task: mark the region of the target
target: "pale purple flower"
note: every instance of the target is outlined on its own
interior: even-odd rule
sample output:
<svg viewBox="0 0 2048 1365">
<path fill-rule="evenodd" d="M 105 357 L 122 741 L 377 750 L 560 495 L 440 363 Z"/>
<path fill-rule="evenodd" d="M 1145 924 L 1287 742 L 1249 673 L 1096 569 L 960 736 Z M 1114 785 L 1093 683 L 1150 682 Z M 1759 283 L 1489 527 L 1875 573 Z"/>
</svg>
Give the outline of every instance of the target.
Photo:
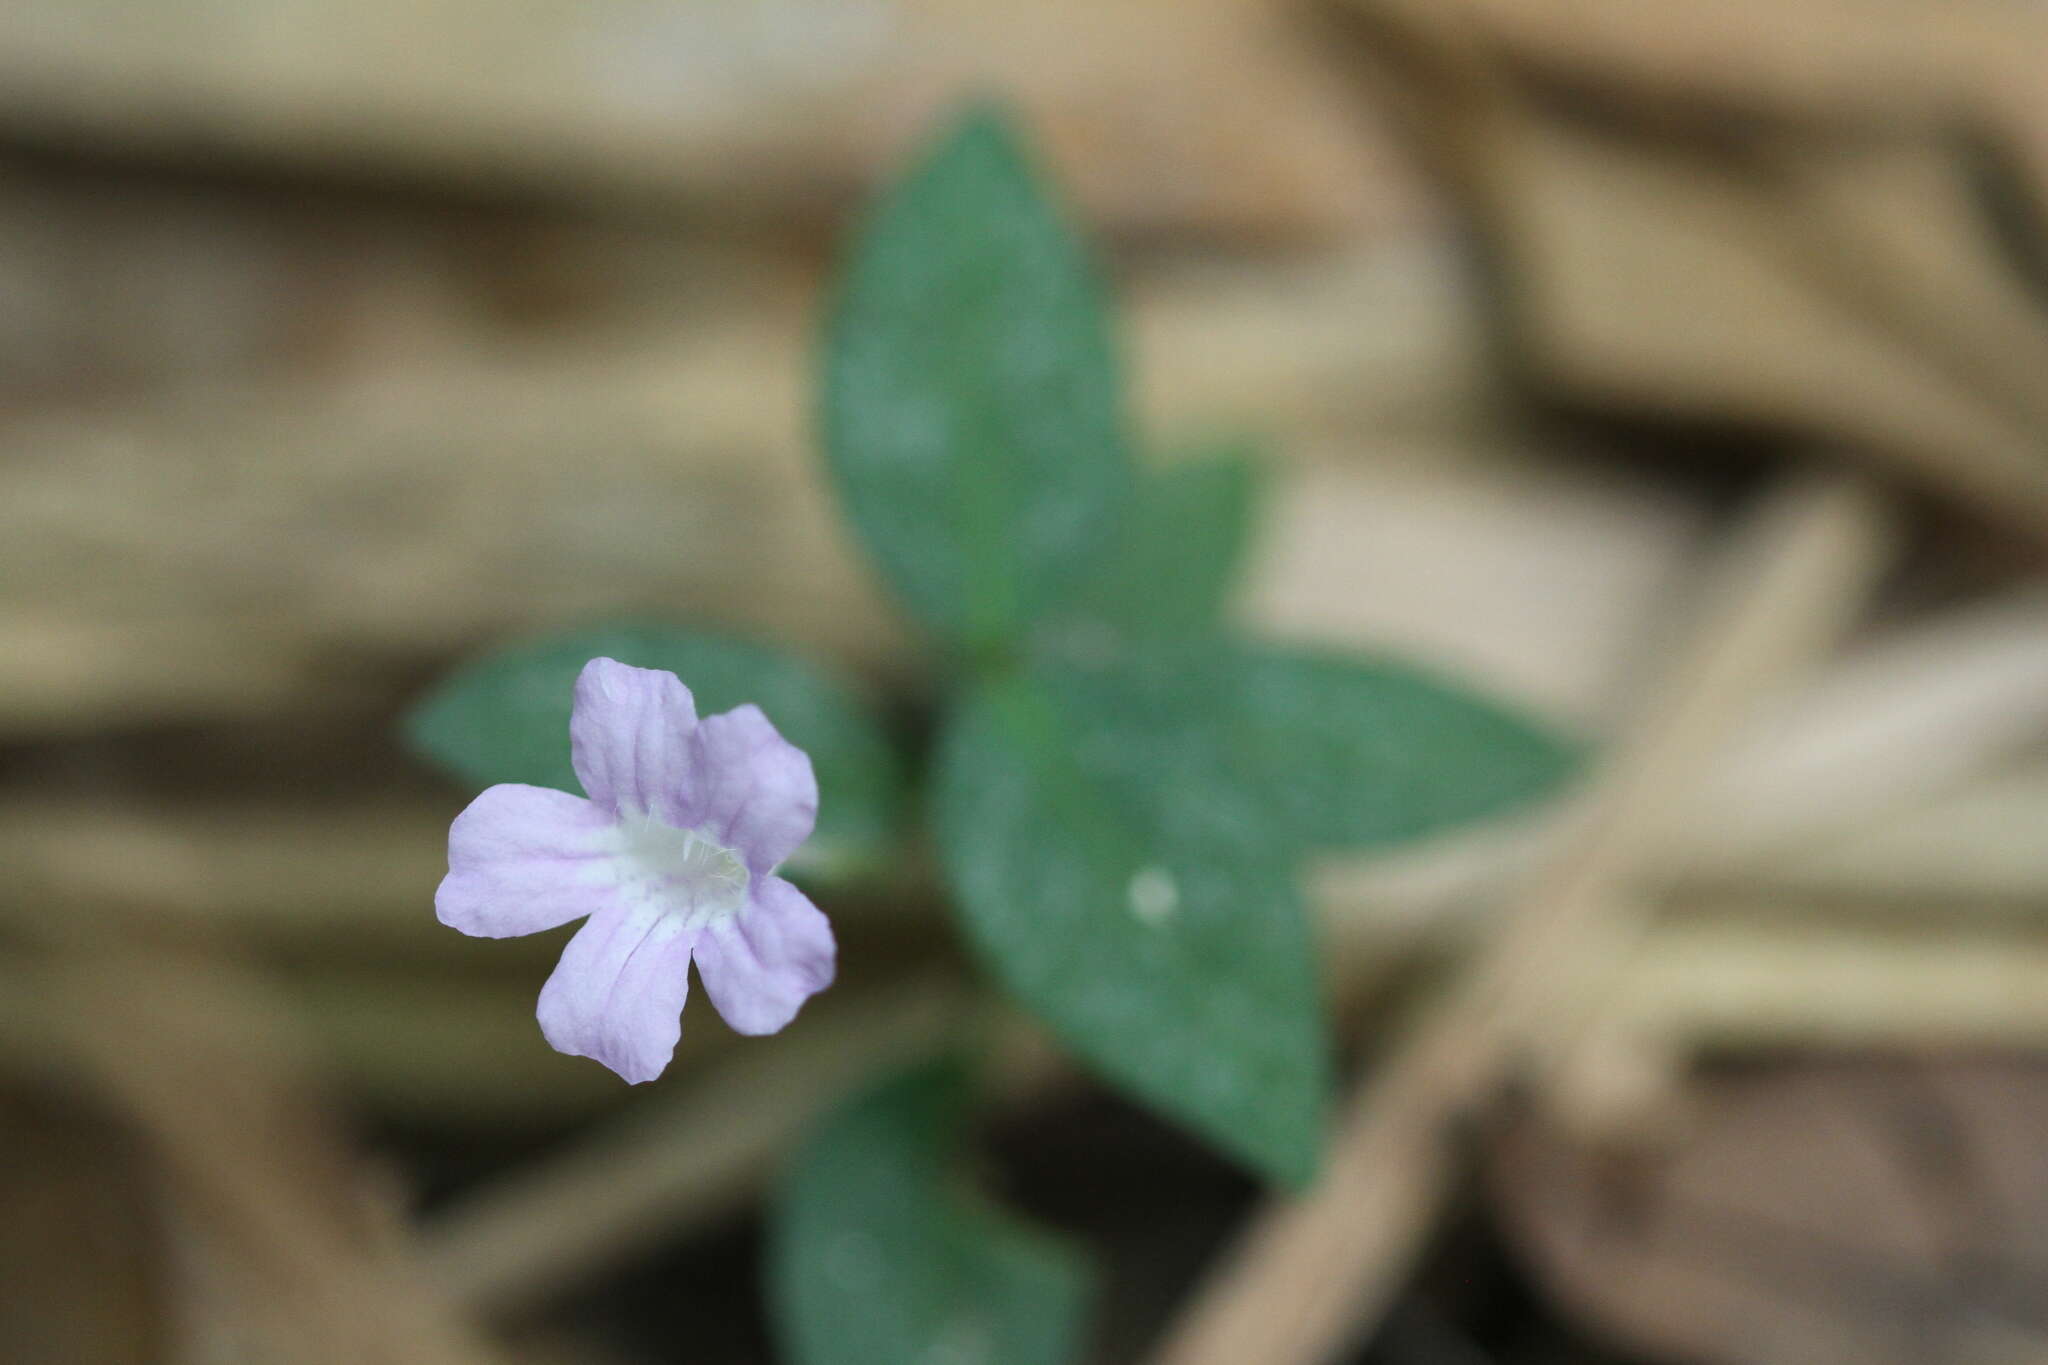
<svg viewBox="0 0 2048 1365">
<path fill-rule="evenodd" d="M 451 824 L 448 873 L 435 895 L 438 919 L 467 934 L 502 938 L 546 930 L 586 916 L 542 990 L 537 1011 L 543 1034 L 557 1051 L 594 1058 L 634 1084 L 656 1078 L 674 1054 L 693 958 L 707 994 L 729 1025 L 742 1034 L 771 1034 L 790 1022 L 804 1001 L 834 979 L 836 944 L 824 914 L 774 869 L 812 833 L 819 795 L 810 763 L 752 704 L 698 721 L 690 692 L 674 674 L 597 658 L 587 664 L 576 682 L 570 731 L 573 766 L 590 799 L 540 787 L 507 783 L 487 789 Z"/>
</svg>

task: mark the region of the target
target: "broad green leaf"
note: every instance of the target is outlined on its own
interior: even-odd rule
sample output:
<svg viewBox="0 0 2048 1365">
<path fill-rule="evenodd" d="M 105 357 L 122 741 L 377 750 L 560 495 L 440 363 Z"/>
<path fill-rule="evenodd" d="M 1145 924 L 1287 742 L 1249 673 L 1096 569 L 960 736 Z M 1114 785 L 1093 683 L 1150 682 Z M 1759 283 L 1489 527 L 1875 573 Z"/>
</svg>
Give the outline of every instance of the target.
<svg viewBox="0 0 2048 1365">
<path fill-rule="evenodd" d="M 1002 117 L 984 108 L 965 116 L 874 209 L 851 254 L 825 340 L 823 413 L 825 451 L 847 512 L 894 588 L 938 634 L 983 657 L 1007 646 L 1073 583 L 1118 522 L 1130 483 L 1116 365 L 1103 298 L 1081 245 L 1051 202 Z"/>
<path fill-rule="evenodd" d="M 757 703 L 782 734 L 810 756 L 821 788 L 817 832 L 790 862 L 792 873 L 844 878 L 870 869 L 888 856 L 900 810 L 900 778 L 896 758 L 867 711 L 846 691 L 799 659 L 756 644 L 672 626 L 632 622 L 562 634 L 506 649 L 463 668 L 437 686 L 408 716 L 404 729 L 412 747 L 456 777 L 478 787 L 504 782 L 527 783 L 581 793 L 571 763 L 568 729 L 574 681 L 587 660 L 604 655 L 634 666 L 674 671 L 692 691 L 699 715 L 717 713 L 747 702 Z"/>
<path fill-rule="evenodd" d="M 1066 694 L 1122 737 L 1110 760 L 1125 800 L 1138 800 L 1169 771 L 1237 793 L 1263 844 L 1302 850 L 1364 850 L 1410 842 L 1513 810 L 1553 791 L 1574 769 L 1574 748 L 1542 726 L 1458 684 L 1392 659 L 1219 640 L 1158 643 L 1126 651 L 1100 667 L 1066 666 L 1058 672 Z"/>
<path fill-rule="evenodd" d="M 1556 792 L 1577 768 L 1577 748 L 1542 724 L 1455 682 L 1390 658 L 1351 656 L 1333 651 L 1247 647 L 1228 670 L 1235 760 L 1271 817 L 1308 848 L 1362 850 L 1410 842 L 1512 811 Z"/>
<path fill-rule="evenodd" d="M 1108 1079 L 1271 1177 L 1298 1185 L 1314 1174 L 1330 1073 L 1306 919 L 1289 865 L 1293 847 L 1268 843 L 1245 790 L 1217 769 L 1210 746 L 1157 742 L 1175 729 L 1200 742 L 1209 719 L 1160 696 L 1164 710 L 1133 718 L 1071 687 L 1071 677 L 1055 672 L 1045 677 L 1013 677 L 991 684 L 952 718 L 941 743 L 932 802 L 940 856 L 971 942 L 1005 986 Z"/>
<path fill-rule="evenodd" d="M 1140 478 L 1134 505 L 1114 548 L 1078 592 L 1072 614 L 1081 621 L 1107 626 L 1126 638 L 1186 636 L 1214 632 L 1238 578 L 1250 540 L 1258 493 L 1257 468 L 1249 450 L 1239 444 L 1211 448 L 1146 471 Z"/>
<path fill-rule="evenodd" d="M 792 1365 L 895 1365 L 942 1361 L 949 1365 L 1061 1365 L 1075 1357 L 1088 1293 L 1088 1268 L 1072 1249 L 976 1199 L 955 1173 L 967 1091 L 957 1067 L 935 1063 L 893 1078 L 829 1114 L 790 1161 L 773 1199 L 769 1244 L 769 1283 L 776 1332 Z"/>
<path fill-rule="evenodd" d="M 954 719 L 941 745 L 932 809 L 943 863 L 971 941 L 1002 982 L 1110 1079 L 1271 1175 L 1297 1181 L 1312 1172 L 1324 1097 L 1325 1067 L 1309 939 L 1292 877 L 1298 859 L 1317 850 L 1374 848 L 1413 840 L 1513 809 L 1553 790 L 1572 768 L 1570 747 L 1534 724 L 1465 689 L 1399 663 L 1217 639 L 1142 643 L 1089 663 L 1041 659 L 1030 675 L 991 686 Z"/>
</svg>

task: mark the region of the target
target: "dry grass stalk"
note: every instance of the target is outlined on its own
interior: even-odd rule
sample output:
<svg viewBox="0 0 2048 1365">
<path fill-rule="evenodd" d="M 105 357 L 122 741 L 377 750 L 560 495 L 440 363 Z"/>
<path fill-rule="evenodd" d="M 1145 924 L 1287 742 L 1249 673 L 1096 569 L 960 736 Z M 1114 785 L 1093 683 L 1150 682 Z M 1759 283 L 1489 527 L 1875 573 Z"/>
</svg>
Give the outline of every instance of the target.
<svg viewBox="0 0 2048 1365">
<path fill-rule="evenodd" d="M 178 1361 L 184 1365 L 271 1358 L 334 1365 L 481 1365 L 494 1357 L 467 1323 L 406 1261 L 396 1213 L 306 1092 L 282 1016 L 244 977 L 213 962 L 89 946 L 72 933 L 73 942 L 13 961 L 0 1033 L 16 1066 L 55 1085 L 84 1086 L 100 1105 L 131 1123 L 162 1175 L 182 1260 Z"/>
<path fill-rule="evenodd" d="M 864 1078 L 938 1048 L 967 1014 L 969 995 L 962 983 L 941 977 L 901 983 L 848 999 L 822 999 L 787 1036 L 743 1047 L 671 1099 L 645 1106 L 557 1157 L 517 1173 L 436 1217 L 421 1233 L 421 1254 L 439 1285 L 486 1310 L 503 1312 L 615 1264 L 657 1240 L 674 1237 L 743 1206 L 807 1121 Z"/>
<path fill-rule="evenodd" d="M 1546 1108 L 1576 1130 L 1598 1138 L 1667 1130 L 1685 1112 L 1678 1084 L 1693 1057 L 1759 1048 L 2036 1047 L 2048 1042 L 2048 949 L 2026 930 L 1977 930 L 1959 938 L 1802 924 L 1807 906 L 1730 907 L 1735 922 L 1691 923 L 1652 931 L 1556 1064 L 1544 1094 Z M 482 1190 L 435 1218 L 422 1230 L 421 1255 L 448 1291 L 492 1314 L 514 1313 L 593 1278 L 658 1240 L 680 1238 L 725 1218 L 753 1197 L 774 1161 L 833 1090 L 933 1045 L 966 1008 L 968 987 L 935 978 L 883 987 L 809 1020 L 830 1036 L 797 1037 L 713 1064 L 709 1073 L 683 1078 L 675 1093 Z M 1072 1073 L 1027 1030 L 1010 1039 L 1025 1051 L 993 1077 L 995 1098 L 1016 1104 Z"/>
<path fill-rule="evenodd" d="M 875 588 L 820 479 L 807 423 L 812 328 L 807 309 L 782 301 L 773 308 L 692 318 L 687 329 L 592 338 L 559 349 L 463 350 L 331 384 L 273 385 L 4 425 L 0 466 L 0 734 L 39 739 L 154 723 L 373 712 L 450 653 L 562 621 L 637 612 L 678 615 L 762 634 L 901 682 L 915 673 L 915 646 Z M 1147 429 L 1166 443 L 1222 423 L 1272 433 L 1272 453 L 1298 469 L 1332 453 L 1399 463 L 1500 465 L 1442 437 L 1488 407 L 1453 269 L 1440 250 L 1323 257 L 1307 265 L 1168 270 L 1136 280 L 1130 292 Z M 1639 483 L 1604 499 L 1613 525 L 1641 506 L 1653 525 L 1590 548 L 1622 556 L 1584 581 L 1654 583 L 1641 542 L 1685 516 Z M 1567 514 L 1602 505 L 1592 479 L 1554 479 L 1542 488 Z M 1468 471 L 1433 510 L 1448 529 L 1487 489 Z M 1361 383 L 1359 355 L 1378 357 L 1383 378 Z M 1355 568 L 1322 564 L 1331 579 Z"/>
<path fill-rule="evenodd" d="M 1722 580 L 1634 733 L 1604 766 L 1585 796 L 1583 826 L 1496 928 L 1460 979 L 1362 1083 L 1333 1141 L 1321 1180 L 1308 1195 L 1269 1208 L 1198 1295 L 1157 1356 L 1162 1365 L 1220 1365 L 1255 1360 L 1276 1365 L 1316 1365 L 1335 1356 L 1363 1321 L 1375 1318 L 1397 1286 L 1454 1175 L 1448 1127 L 1498 1086 L 1533 1030 L 1577 1025 L 1566 1005 L 1573 987 L 1610 968 L 1632 934 L 1637 882 L 1669 834 L 1677 801 L 1752 706 L 1803 677 L 1864 607 L 1875 571 L 1888 557 L 1888 531 L 1874 493 L 1859 480 L 1839 474 L 1826 480 L 1795 476 L 1776 492 L 1728 552 Z"/>
<path fill-rule="evenodd" d="M 202 23 L 164 26 L 120 5 L 18 0 L 0 16 L 0 112 L 11 125 L 131 156 L 227 159 L 346 174 L 657 205 L 751 222 L 818 221 L 889 170 L 968 91 L 997 90 L 1025 107 L 1059 170 L 1093 215 L 1127 231 L 1324 240 L 1419 217 L 1423 198 L 1370 128 L 1360 129 L 1287 6 L 1265 0 L 1131 0 L 1111 8 L 1067 0 L 1020 10 L 968 0 L 782 8 L 720 3 L 653 9 L 624 0 L 526 5 L 510 12 L 464 0 L 274 11 L 261 0 L 213 5 Z"/>
</svg>

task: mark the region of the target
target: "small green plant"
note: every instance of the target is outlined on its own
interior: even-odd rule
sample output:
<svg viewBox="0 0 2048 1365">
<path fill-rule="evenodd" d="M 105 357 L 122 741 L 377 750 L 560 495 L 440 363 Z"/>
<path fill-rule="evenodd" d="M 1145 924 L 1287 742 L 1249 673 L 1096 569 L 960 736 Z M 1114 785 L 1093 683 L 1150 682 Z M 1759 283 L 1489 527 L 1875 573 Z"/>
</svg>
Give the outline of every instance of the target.
<svg viewBox="0 0 2048 1365">
<path fill-rule="evenodd" d="M 706 712 L 754 701 L 813 762 L 820 796 L 816 835 L 787 869 L 820 899 L 901 859 L 914 790 L 960 933 L 995 984 L 1038 1017 L 1093 1073 L 1268 1179 L 1298 1187 L 1316 1173 L 1332 1074 L 1314 947 L 1297 877 L 1312 855 L 1392 847 L 1508 811 L 1550 792 L 1572 765 L 1570 745 L 1490 700 L 1398 660 L 1277 645 L 1240 632 L 1227 609 L 1259 504 L 1257 463 L 1233 446 L 1156 462 L 1135 460 L 1108 306 L 1087 254 L 1001 114 L 982 107 L 956 121 L 868 216 L 852 246 L 824 337 L 820 420 L 826 464 L 844 510 L 887 583 L 931 639 L 940 683 L 931 734 L 894 744 L 861 701 L 819 669 L 772 647 L 644 621 L 518 645 L 450 677 L 410 719 L 415 747 L 465 781 L 577 788 L 569 763 L 570 686 L 592 657 L 677 673 Z M 800 1365 L 952 1359 L 1053 1364 L 1072 1355 L 1087 1294 L 1081 1261 L 981 1203 L 948 1174 L 972 1097 L 959 1067 L 943 1062 L 874 1081 L 818 1126 L 778 1187 L 770 1251 L 778 1327 Z"/>
</svg>

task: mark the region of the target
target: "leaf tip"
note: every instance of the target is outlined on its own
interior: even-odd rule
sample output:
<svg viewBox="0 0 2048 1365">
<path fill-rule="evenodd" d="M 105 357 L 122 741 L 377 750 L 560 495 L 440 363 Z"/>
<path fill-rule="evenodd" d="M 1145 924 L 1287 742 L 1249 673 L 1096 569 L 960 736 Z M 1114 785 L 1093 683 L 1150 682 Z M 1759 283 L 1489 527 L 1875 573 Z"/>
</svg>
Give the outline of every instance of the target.
<svg viewBox="0 0 2048 1365">
<path fill-rule="evenodd" d="M 942 121 L 933 145 L 941 149 L 978 146 L 1001 151 L 1021 161 L 1026 139 L 1021 130 L 1021 122 L 1009 100 L 992 93 L 981 93 L 962 98 Z"/>
</svg>

